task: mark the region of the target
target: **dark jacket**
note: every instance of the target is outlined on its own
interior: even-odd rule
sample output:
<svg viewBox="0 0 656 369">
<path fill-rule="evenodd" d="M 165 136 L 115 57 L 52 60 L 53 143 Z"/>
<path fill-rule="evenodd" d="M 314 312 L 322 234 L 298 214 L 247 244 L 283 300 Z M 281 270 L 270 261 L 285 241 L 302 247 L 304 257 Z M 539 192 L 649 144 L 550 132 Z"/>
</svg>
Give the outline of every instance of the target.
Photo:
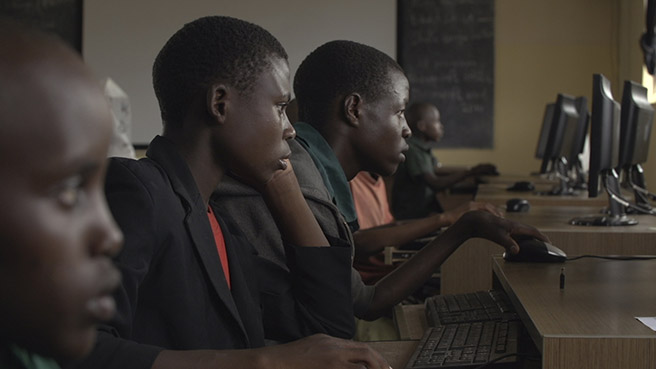
<svg viewBox="0 0 656 369">
<path fill-rule="evenodd" d="M 271 262 L 277 273 L 284 275 L 289 273 L 286 249 L 280 240 L 280 234 L 273 219 L 266 209 L 266 205 L 258 192 L 234 180 L 224 180 L 219 186 L 215 194 L 220 200 L 217 206 L 239 223 L 241 229 L 249 241 L 257 250 L 261 257 Z M 315 164 L 308 153 L 296 140 L 292 139 L 289 144 L 292 151 L 291 162 L 303 194 L 325 235 L 331 240 L 350 246 L 352 252 L 353 239 L 349 228 L 337 207 L 332 203 L 330 195 Z M 360 317 L 368 310 L 375 290 L 373 286 L 365 286 L 358 272 L 352 268 L 352 257 L 341 265 L 333 267 L 332 278 L 350 278 L 352 296 L 349 303 L 353 309 L 353 315 Z M 308 327 L 300 318 L 295 323 L 304 334 L 312 333 L 312 326 Z M 330 333 L 334 332 L 336 322 L 326 321 L 321 328 Z M 334 301 L 333 306 L 339 302 Z M 314 331 L 319 331 L 315 326 Z"/>
<path fill-rule="evenodd" d="M 118 312 L 111 324 L 101 326 L 96 348 L 82 366 L 90 368 L 149 368 L 161 349 L 236 349 L 262 346 L 264 342 L 256 275 L 253 271 L 255 250 L 217 210 L 216 214 L 224 234 L 230 268 L 232 291 L 227 287 L 205 207 L 189 169 L 172 144 L 165 138 L 157 137 L 151 143 L 145 159 L 135 160 L 114 158 L 110 160 L 106 182 L 106 193 L 110 209 L 125 237 L 125 245 L 115 261 L 122 273 L 122 285 L 116 294 Z"/>
<path fill-rule="evenodd" d="M 228 289 L 203 201 L 187 165 L 167 138 L 157 137 L 151 142 L 146 158 L 138 161 L 127 159 L 111 159 L 106 182 L 106 192 L 110 208 L 125 236 L 125 246 L 115 260 L 123 275 L 123 283 L 116 295 L 118 314 L 111 324 L 101 325 L 98 343 L 92 353 L 79 367 L 92 368 L 149 368 L 161 349 L 235 349 L 256 347 L 264 345 L 264 324 L 286 332 L 286 326 L 300 317 L 310 326 L 320 326 L 326 321 L 334 322 L 340 336 L 353 335 L 354 326 L 352 309 L 340 309 L 350 298 L 349 278 L 339 277 L 344 273 L 342 265 L 350 259 L 350 249 L 346 247 L 300 247 L 284 244 L 288 254 L 288 272 L 281 276 L 268 260 L 260 257 L 240 230 L 242 225 L 235 222 L 218 207 L 214 197 L 210 202 L 220 224 L 225 240 L 229 263 L 232 289 Z M 261 310 L 260 295 L 270 308 Z M 273 334 L 272 339 L 283 340 L 288 336 Z"/>
</svg>

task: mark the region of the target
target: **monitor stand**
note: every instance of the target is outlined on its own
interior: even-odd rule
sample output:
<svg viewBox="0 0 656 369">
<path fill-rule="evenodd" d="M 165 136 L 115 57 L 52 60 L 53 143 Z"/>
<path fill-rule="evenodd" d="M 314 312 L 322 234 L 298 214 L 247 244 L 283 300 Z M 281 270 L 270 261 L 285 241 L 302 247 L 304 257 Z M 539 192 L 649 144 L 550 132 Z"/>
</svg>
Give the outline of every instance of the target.
<svg viewBox="0 0 656 369">
<path fill-rule="evenodd" d="M 553 173 L 559 180 L 559 184 L 554 186 L 550 191 L 544 192 L 536 192 L 537 195 L 556 196 L 578 196 L 580 193 L 572 186 L 570 186 L 571 179 L 569 177 L 567 171 L 567 163 L 562 157 L 561 160 L 554 162 L 554 169 Z"/>
<path fill-rule="evenodd" d="M 613 169 L 609 171 L 602 173 L 603 181 L 608 195 L 609 201 L 608 213 L 600 216 L 580 217 L 570 220 L 569 224 L 583 226 L 628 226 L 638 224 L 637 220 L 628 217 L 624 211 L 626 204 L 614 194 L 620 193 L 619 179 L 616 171 Z"/>
<path fill-rule="evenodd" d="M 634 190 L 634 199 L 635 205 L 639 207 L 648 211 L 653 210 L 647 199 L 651 194 L 646 189 L 646 185 L 645 181 L 644 172 L 640 164 L 637 164 L 629 168 L 628 176 L 628 180 L 631 186 Z"/>
</svg>

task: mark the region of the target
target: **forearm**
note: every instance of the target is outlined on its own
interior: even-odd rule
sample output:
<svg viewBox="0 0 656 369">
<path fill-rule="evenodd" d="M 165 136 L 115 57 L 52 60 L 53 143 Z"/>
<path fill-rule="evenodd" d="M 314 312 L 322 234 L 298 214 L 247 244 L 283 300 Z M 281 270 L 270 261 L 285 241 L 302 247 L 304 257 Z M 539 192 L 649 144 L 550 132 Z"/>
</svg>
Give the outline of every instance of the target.
<svg viewBox="0 0 656 369">
<path fill-rule="evenodd" d="M 295 175 L 293 171 L 289 171 L 269 181 L 262 192 L 263 197 L 277 225 L 283 240 L 298 246 L 311 246 L 315 247 L 328 246 L 328 242 L 302 194 Z"/>
<path fill-rule="evenodd" d="M 399 246 L 407 243 L 450 225 L 452 221 L 448 215 L 444 214 L 437 214 L 432 216 L 419 219 L 396 223 L 357 231 L 354 235 L 356 258 L 364 258 L 382 251 L 387 246 Z"/>
<path fill-rule="evenodd" d="M 421 286 L 456 249 L 469 238 L 468 233 L 456 224 L 446 230 L 409 260 L 403 263 L 396 269 L 376 284 L 376 291 L 365 319 L 375 319 L 386 313 L 391 307 L 400 302 Z"/>
<path fill-rule="evenodd" d="M 431 187 L 434 191 L 438 192 L 447 189 L 471 176 L 471 171 L 463 170 L 446 175 L 442 175 L 426 174 L 424 177 L 426 181 Z"/>
</svg>

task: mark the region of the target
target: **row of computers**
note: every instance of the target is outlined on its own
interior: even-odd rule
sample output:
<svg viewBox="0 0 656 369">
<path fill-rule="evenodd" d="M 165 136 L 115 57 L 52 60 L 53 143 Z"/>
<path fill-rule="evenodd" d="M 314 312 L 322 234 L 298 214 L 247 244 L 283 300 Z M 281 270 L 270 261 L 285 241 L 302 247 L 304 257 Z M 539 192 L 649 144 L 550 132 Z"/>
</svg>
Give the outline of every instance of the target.
<svg viewBox="0 0 656 369">
<path fill-rule="evenodd" d="M 591 225 L 621 225 L 636 224 L 636 220 L 626 217 L 627 212 L 656 214 L 648 202 L 656 197 L 647 191 L 641 165 L 647 161 L 654 110 L 648 102 L 646 88 L 631 81 L 625 81 L 621 105 L 613 99 L 609 79 L 596 73 L 593 77 L 592 108 L 589 112 L 587 98 L 559 94 L 556 101 L 547 105 L 536 153 L 537 158 L 542 159 L 541 174 L 559 179 L 559 184 L 545 195 L 569 195 L 587 189 L 589 197 L 597 197 L 602 183 L 609 197 L 609 206 L 600 215 L 572 220 L 572 224 Z M 508 298 L 501 289 L 454 295 L 438 295 L 427 298 L 424 304 L 428 327 L 405 369 L 463 368 L 514 367 L 520 364 L 520 357 L 536 349 L 521 348 L 522 325 Z M 625 184 L 633 190 L 635 198 L 632 203 L 622 197 L 618 172 L 622 174 Z M 580 157 L 589 136 L 589 169 L 586 174 Z M 527 356 L 536 356 L 535 351 Z"/>
<path fill-rule="evenodd" d="M 649 201 L 656 199 L 646 188 L 642 166 L 648 159 L 649 144 L 654 114 L 654 108 L 649 104 L 646 88 L 632 81 L 625 81 L 621 106 L 613 97 L 609 80 L 601 74 L 593 74 L 592 109 L 589 113 L 586 97 L 574 97 L 564 94 L 559 94 L 555 103 L 551 103 L 546 106 L 541 132 L 536 151 L 536 157 L 543 160 L 539 173 L 559 179 L 559 184 L 547 194 L 554 195 L 570 195 L 586 189 L 589 197 L 593 198 L 599 195 L 601 184 L 609 196 L 609 205 L 602 215 L 575 219 L 570 223 L 578 225 L 630 225 L 638 223 L 633 219 L 626 217 L 626 213 L 656 214 Z M 580 157 L 588 136 L 590 149 L 588 172 L 585 173 Z M 624 198 L 620 190 L 620 175 L 624 184 L 634 192 L 634 200 L 630 201 Z"/>
</svg>

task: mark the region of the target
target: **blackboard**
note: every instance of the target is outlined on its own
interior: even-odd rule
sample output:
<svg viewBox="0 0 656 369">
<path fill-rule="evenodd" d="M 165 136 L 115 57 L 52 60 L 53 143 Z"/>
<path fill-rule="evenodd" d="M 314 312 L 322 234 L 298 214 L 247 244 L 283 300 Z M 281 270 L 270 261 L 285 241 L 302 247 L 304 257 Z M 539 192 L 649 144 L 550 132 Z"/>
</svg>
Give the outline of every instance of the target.
<svg viewBox="0 0 656 369">
<path fill-rule="evenodd" d="M 494 130 L 493 114 L 494 102 L 494 0 L 398 0 L 398 18 L 397 59 L 409 78 L 411 102 L 430 102 L 436 105 L 440 111 L 446 134 L 437 147 L 444 148 L 493 148 Z"/>
<path fill-rule="evenodd" d="M 0 0 L 0 16 L 6 17 L 19 20 L 45 31 L 55 33 L 73 48 L 81 53 L 82 37 L 82 12 L 83 0 Z"/>
</svg>

